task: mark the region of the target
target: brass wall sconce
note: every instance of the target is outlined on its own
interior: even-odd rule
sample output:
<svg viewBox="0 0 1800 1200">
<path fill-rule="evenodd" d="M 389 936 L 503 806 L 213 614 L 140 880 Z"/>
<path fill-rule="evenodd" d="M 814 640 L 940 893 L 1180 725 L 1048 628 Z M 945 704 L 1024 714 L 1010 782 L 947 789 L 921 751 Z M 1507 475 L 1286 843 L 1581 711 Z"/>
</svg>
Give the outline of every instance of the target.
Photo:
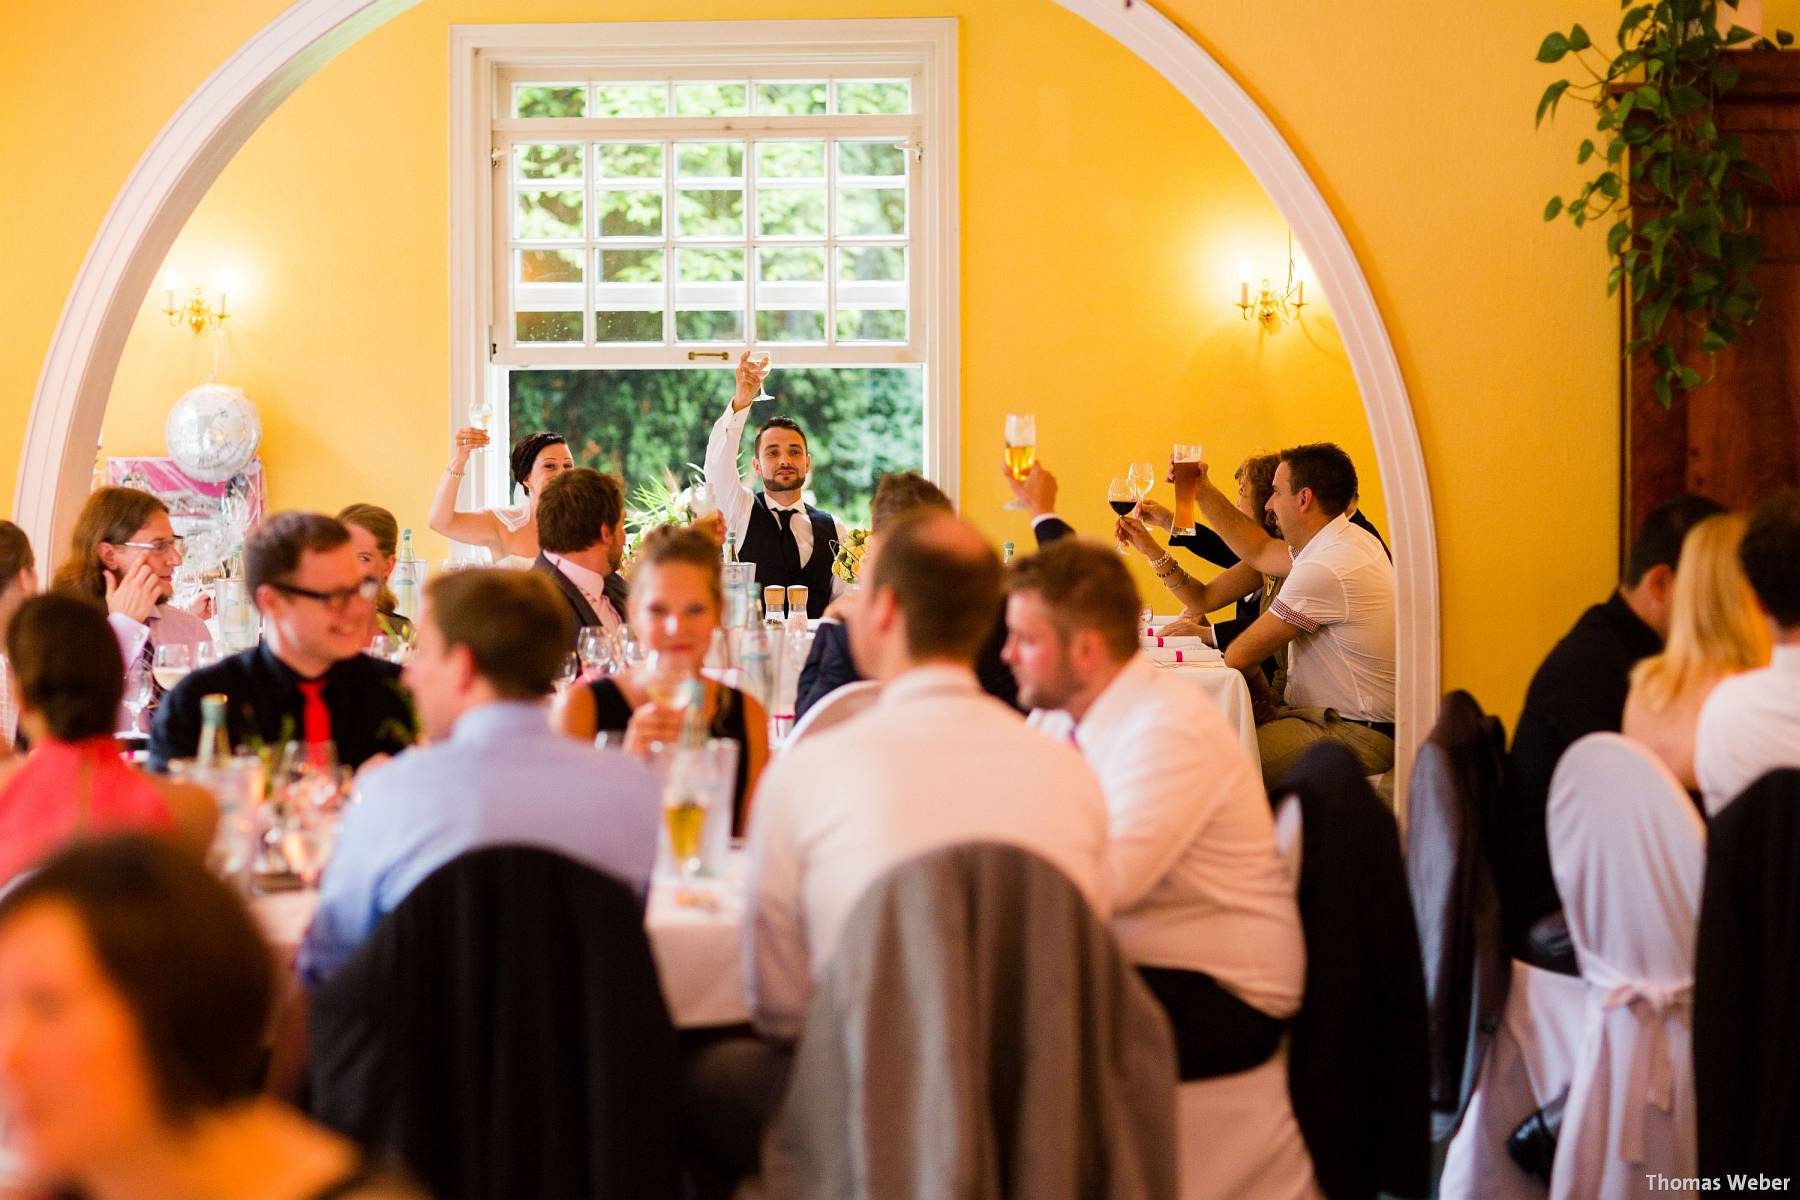
<svg viewBox="0 0 1800 1200">
<path fill-rule="evenodd" d="M 1304 279 L 1296 278 L 1291 231 L 1288 238 L 1287 271 L 1285 285 L 1278 289 L 1265 277 L 1256 289 L 1252 290 L 1250 266 L 1247 260 L 1242 265 L 1240 276 L 1240 296 L 1237 306 L 1243 319 L 1247 321 L 1254 317 L 1266 331 L 1273 333 L 1283 322 L 1297 322 L 1306 303 L 1304 296 Z"/>
<path fill-rule="evenodd" d="M 173 329 L 185 324 L 197 335 L 211 328 L 217 329 L 229 316 L 227 309 L 227 294 L 228 282 L 221 280 L 216 308 L 207 302 L 202 288 L 195 286 L 188 300 L 178 305 L 176 298 L 179 287 L 179 277 L 172 267 L 166 272 L 163 280 L 166 300 L 163 311 Z"/>
</svg>

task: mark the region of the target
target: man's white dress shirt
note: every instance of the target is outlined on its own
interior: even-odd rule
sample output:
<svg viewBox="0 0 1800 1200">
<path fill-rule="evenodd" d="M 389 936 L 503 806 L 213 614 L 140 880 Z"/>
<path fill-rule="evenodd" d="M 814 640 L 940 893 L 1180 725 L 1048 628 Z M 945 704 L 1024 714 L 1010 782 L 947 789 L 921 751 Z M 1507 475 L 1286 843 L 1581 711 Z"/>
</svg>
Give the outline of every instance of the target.
<svg viewBox="0 0 1800 1200">
<path fill-rule="evenodd" d="M 602 627 L 609 632 L 616 630 L 623 621 L 623 617 L 605 595 L 605 576 L 559 555 L 546 551 L 543 556 L 560 572 L 573 583 L 587 601 L 598 617 Z"/>
<path fill-rule="evenodd" d="M 1257 765 L 1213 702 L 1197 688 L 1139 654 L 1126 663 L 1073 730 L 1076 742 L 1100 781 L 1108 811 L 1114 931 L 1127 957 L 1135 964 L 1203 972 L 1250 1005 L 1273 1017 L 1286 1018 L 1298 1010 L 1304 986 L 1304 946 L 1293 885 L 1276 849 L 1272 815 Z M 1066 736 L 1068 713 L 1037 711 L 1030 721 L 1051 737 Z"/>
<path fill-rule="evenodd" d="M 1769 666 L 1724 679 L 1715 687 L 1701 711 L 1695 734 L 1695 771 L 1707 814 L 1712 817 L 1768 772 L 1782 768 L 1800 768 L 1800 643 L 1775 646 Z"/>
<path fill-rule="evenodd" d="M 735 411 L 729 406 L 715 424 L 709 437 L 704 464 L 705 478 L 719 506 L 728 533 L 735 534 L 739 548 L 743 545 L 756 501 L 755 494 L 743 481 L 738 469 L 738 453 L 745 424 L 754 405 Z M 787 504 L 779 503 L 765 492 L 764 499 L 772 515 L 784 511 L 795 512 L 790 527 L 799 552 L 798 560 L 802 568 L 809 563 L 814 549 L 812 525 L 803 499 Z M 840 545 L 846 539 L 846 528 L 834 514 L 832 518 Z M 843 580 L 833 575 L 833 598 L 848 589 Z"/>
<path fill-rule="evenodd" d="M 1353 719 L 1386 722 L 1396 719 L 1396 612 L 1394 568 L 1379 540 L 1340 513 L 1293 556 L 1293 565 L 1268 610 L 1301 633 L 1292 643 L 1284 701 L 1289 708 L 1330 707 Z"/>
<path fill-rule="evenodd" d="M 1073 745 L 1049 743 L 1004 704 L 986 695 L 967 668 L 931 664 L 885 682 L 880 699 L 868 712 L 804 741 L 765 768 L 752 805 L 744 961 L 754 1023 L 761 1032 L 781 1039 L 798 1037 L 816 978 L 826 969 L 846 920 L 867 889 L 893 867 L 933 849 L 975 842 L 1001 842 L 1034 852 L 1065 872 L 1103 920 L 1109 911 L 1106 812 L 1099 784 Z"/>
</svg>

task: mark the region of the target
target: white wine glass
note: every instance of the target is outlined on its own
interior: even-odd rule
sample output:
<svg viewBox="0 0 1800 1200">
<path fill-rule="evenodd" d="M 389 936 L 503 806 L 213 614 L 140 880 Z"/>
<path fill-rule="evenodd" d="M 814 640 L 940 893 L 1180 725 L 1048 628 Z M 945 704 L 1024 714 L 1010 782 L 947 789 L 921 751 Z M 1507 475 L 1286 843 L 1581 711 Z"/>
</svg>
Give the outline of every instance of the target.
<svg viewBox="0 0 1800 1200">
<path fill-rule="evenodd" d="M 647 697 L 660 708 L 679 713 L 690 704 L 692 690 L 688 685 L 694 674 L 694 663 L 690 655 L 665 651 L 652 651 L 645 659 L 643 674 L 644 687 Z"/>
<path fill-rule="evenodd" d="M 471 403 L 467 414 L 470 425 L 484 433 L 488 433 L 494 413 L 491 399 L 484 395 L 478 397 Z M 476 449 L 475 453 L 480 453 L 485 447 Z"/>
<path fill-rule="evenodd" d="M 178 643 L 161 645 L 155 648 L 152 663 L 152 672 L 156 685 L 166 692 L 174 688 L 193 669 L 195 661 L 195 649 L 192 644 Z"/>
<path fill-rule="evenodd" d="M 765 388 L 767 374 L 771 368 L 772 356 L 767 350 L 751 349 L 747 354 L 746 362 L 759 371 L 758 392 L 752 401 L 754 403 L 771 399 Z"/>
<path fill-rule="evenodd" d="M 1012 413 L 1005 417 L 1005 462 L 1008 473 L 1015 482 L 1022 482 L 1030 472 L 1035 462 L 1036 446 L 1035 415 Z M 1002 506 L 1009 511 L 1026 511 L 1027 505 L 1015 498 Z"/>
<path fill-rule="evenodd" d="M 152 699 L 152 683 L 149 674 L 140 671 L 126 674 L 122 703 L 130 715 L 129 727 L 120 733 L 134 736 L 138 734 L 141 715 Z"/>
<path fill-rule="evenodd" d="M 1146 462 L 1137 462 L 1129 465 L 1127 477 L 1135 497 L 1140 501 L 1149 495 L 1154 486 L 1155 470 L 1153 464 Z"/>
<path fill-rule="evenodd" d="M 572 651 L 564 655 L 558 674 L 553 682 L 555 693 L 560 694 L 568 690 L 581 675 L 581 663 L 578 653 Z"/>
</svg>

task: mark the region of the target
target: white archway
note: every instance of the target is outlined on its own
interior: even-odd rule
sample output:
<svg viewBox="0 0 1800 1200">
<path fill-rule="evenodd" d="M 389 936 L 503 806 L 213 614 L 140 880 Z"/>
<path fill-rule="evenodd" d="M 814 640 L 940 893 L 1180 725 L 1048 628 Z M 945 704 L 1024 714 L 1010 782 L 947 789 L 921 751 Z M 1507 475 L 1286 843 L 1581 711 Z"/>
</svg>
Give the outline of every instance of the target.
<svg viewBox="0 0 1800 1200">
<path fill-rule="evenodd" d="M 88 488 L 105 405 L 133 320 L 168 250 L 206 191 L 242 145 L 289 94 L 342 51 L 419 0 L 298 0 L 247 42 L 188 98 L 150 145 L 115 199 L 82 265 L 53 336 L 36 392 L 24 443 L 14 507 L 19 522 L 43 551 L 62 543 Z M 1345 234 L 1295 153 L 1250 96 L 1191 37 L 1143 0 L 1128 7 L 1115 0 L 1054 0 L 1127 46 L 1187 97 L 1236 150 L 1300 240 L 1333 309 L 1367 411 L 1388 503 L 1398 582 L 1399 664 L 1399 779 L 1405 781 L 1416 745 L 1434 720 L 1440 685 L 1437 555 L 1429 487 L 1408 397 L 1394 351 L 1370 288 Z"/>
</svg>

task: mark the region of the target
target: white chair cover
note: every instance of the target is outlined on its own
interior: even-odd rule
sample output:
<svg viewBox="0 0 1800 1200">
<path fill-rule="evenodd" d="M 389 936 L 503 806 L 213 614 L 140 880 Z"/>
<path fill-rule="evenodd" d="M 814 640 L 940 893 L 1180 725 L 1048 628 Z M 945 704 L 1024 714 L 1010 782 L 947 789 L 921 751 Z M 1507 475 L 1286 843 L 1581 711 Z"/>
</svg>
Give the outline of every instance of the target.
<svg viewBox="0 0 1800 1200">
<path fill-rule="evenodd" d="M 1553 1169 L 1554 1200 L 1651 1196 L 1651 1174 L 1680 1178 L 1697 1175 L 1696 1124 L 1691 1053 L 1691 998 L 1694 948 L 1705 855 L 1703 822 L 1676 779 L 1648 750 L 1615 733 L 1587 735 L 1565 753 L 1552 777 L 1547 826 L 1553 871 L 1586 987 L 1583 1027 Z"/>
<path fill-rule="evenodd" d="M 879 697 L 881 683 L 865 680 L 846 684 L 821 697 L 796 723 L 782 744 L 782 751 L 786 752 L 804 736 L 831 728 L 859 714 Z"/>
<path fill-rule="evenodd" d="M 1588 987 L 1581 979 L 1537 968 L 1514 960 L 1506 1007 L 1481 1069 L 1478 1084 L 1449 1147 L 1439 1186 L 1439 1195 L 1464 1200 L 1522 1200 L 1547 1196 L 1549 1190 L 1513 1162 L 1505 1147 L 1508 1137 L 1532 1113 L 1566 1096 L 1570 1089 L 1576 1053 L 1582 1038 Z"/>
</svg>

